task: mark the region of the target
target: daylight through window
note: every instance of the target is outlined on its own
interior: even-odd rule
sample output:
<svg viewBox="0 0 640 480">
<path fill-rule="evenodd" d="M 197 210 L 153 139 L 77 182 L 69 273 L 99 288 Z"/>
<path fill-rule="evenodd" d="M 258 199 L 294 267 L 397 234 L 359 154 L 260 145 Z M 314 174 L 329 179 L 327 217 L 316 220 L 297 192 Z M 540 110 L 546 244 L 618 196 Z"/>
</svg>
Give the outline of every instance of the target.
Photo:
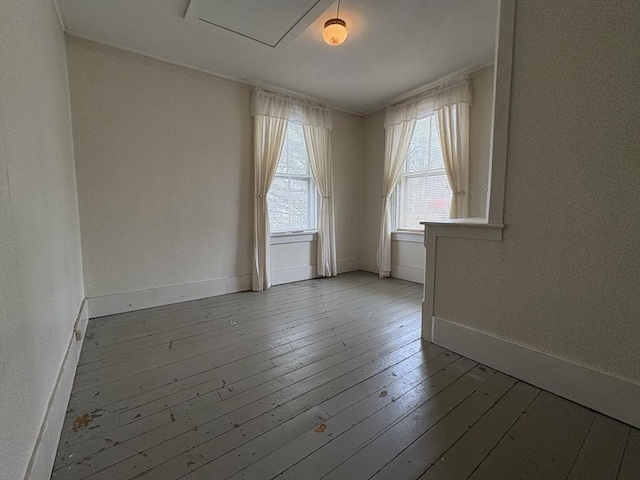
<svg viewBox="0 0 640 480">
<path fill-rule="evenodd" d="M 445 171 L 444 162 L 438 134 L 437 122 L 434 114 L 417 120 L 409 149 L 396 191 L 397 205 L 397 229 L 421 229 L 421 221 L 435 221 L 448 219 L 451 205 L 452 194 Z"/>
<path fill-rule="evenodd" d="M 317 194 L 310 171 L 309 162 L 302 125 L 289 122 L 282 151 L 274 180 L 268 194 L 271 232 L 276 233 L 316 230 L 316 222 Z"/>
</svg>

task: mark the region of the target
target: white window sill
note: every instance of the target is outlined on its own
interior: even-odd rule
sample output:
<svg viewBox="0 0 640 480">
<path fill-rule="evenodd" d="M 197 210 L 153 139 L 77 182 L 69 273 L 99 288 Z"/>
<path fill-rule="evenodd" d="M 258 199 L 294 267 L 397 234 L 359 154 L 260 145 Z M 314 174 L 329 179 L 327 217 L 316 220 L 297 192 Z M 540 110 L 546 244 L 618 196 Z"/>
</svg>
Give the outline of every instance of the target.
<svg viewBox="0 0 640 480">
<path fill-rule="evenodd" d="M 392 241 L 397 241 L 415 243 L 423 243 L 424 239 L 424 231 L 415 230 L 417 231 L 402 230 L 404 231 L 395 231 L 391 233 Z"/>
<path fill-rule="evenodd" d="M 502 241 L 502 233 L 505 226 L 501 224 L 488 223 L 487 219 L 483 218 L 459 218 L 436 222 L 420 222 L 425 226 L 427 237 L 449 237 L 470 238 Z"/>
<path fill-rule="evenodd" d="M 297 243 L 312 242 L 317 241 L 317 232 L 299 232 L 277 233 L 270 235 L 270 244 L 273 245 L 293 243 Z"/>
</svg>

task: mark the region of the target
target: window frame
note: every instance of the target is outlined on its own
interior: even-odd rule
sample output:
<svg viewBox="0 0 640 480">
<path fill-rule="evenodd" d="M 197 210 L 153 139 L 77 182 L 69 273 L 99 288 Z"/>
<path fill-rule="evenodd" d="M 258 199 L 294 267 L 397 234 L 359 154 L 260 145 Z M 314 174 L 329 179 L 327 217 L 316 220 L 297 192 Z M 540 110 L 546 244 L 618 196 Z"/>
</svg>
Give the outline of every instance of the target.
<svg viewBox="0 0 640 480">
<path fill-rule="evenodd" d="M 290 230 L 272 230 L 269 234 L 279 236 L 289 234 L 294 234 L 315 233 L 317 230 L 319 196 L 311 170 L 308 154 L 305 156 L 306 160 L 307 174 L 285 173 L 279 173 L 277 169 L 282 158 L 282 153 L 278 161 L 278 166 L 268 193 L 267 198 L 271 192 L 276 178 L 286 179 L 289 183 L 289 187 L 287 191 L 288 195 L 288 205 L 291 205 L 290 192 L 290 181 L 293 179 L 307 181 L 309 184 L 308 195 L 308 213 L 309 223 L 315 226 L 306 229 Z M 287 130 L 287 134 L 291 125 L 301 125 L 297 123 L 288 121 Z M 306 139 L 303 139 L 306 149 Z M 289 138 L 285 135 L 285 142 Z M 269 214 L 271 217 L 271 208 Z M 270 216 L 270 224 L 272 220 Z M 283 149 L 286 147 L 283 144 Z"/>
<path fill-rule="evenodd" d="M 407 165 L 407 156 L 403 162 L 402 171 L 399 176 L 397 184 L 392 194 L 393 212 L 392 224 L 395 226 L 394 231 L 399 232 L 421 232 L 425 229 L 422 227 L 409 227 L 400 225 L 402 209 L 404 205 L 404 195 L 402 195 L 402 189 L 406 182 L 410 178 L 424 178 L 428 180 L 428 177 L 439 176 L 446 175 L 446 170 L 444 166 L 440 168 L 427 169 L 410 172 L 405 172 Z M 423 120 L 436 115 L 432 112 L 417 119 L 417 121 Z M 429 219 L 424 220 L 429 222 Z"/>
</svg>

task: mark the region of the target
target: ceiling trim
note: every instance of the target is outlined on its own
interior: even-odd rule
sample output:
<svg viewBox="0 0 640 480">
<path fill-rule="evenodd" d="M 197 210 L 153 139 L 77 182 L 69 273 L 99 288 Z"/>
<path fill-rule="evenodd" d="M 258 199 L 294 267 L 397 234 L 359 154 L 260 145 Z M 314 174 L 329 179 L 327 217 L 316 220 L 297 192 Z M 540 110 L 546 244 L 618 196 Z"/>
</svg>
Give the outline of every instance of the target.
<svg viewBox="0 0 640 480">
<path fill-rule="evenodd" d="M 464 68 L 451 73 L 444 76 L 439 79 L 412 90 L 399 96 L 393 98 L 392 100 L 381 106 L 361 114 L 362 116 L 366 116 L 375 113 L 392 105 L 409 99 L 412 97 L 419 95 L 439 86 L 444 83 L 458 76 L 470 75 L 481 70 L 494 65 L 494 62 L 489 62 L 484 64 Z"/>
<path fill-rule="evenodd" d="M 178 63 L 159 57 L 140 52 L 133 49 L 87 37 L 65 30 L 65 37 L 68 44 L 115 56 L 147 65 L 214 82 L 227 86 L 244 90 L 250 90 L 257 87 L 277 93 L 293 96 L 326 106 L 331 110 L 361 117 L 363 114 L 335 106 L 322 99 L 261 82 L 238 79 L 208 71 L 197 67 Z"/>
<path fill-rule="evenodd" d="M 116 44 L 108 43 L 84 36 L 76 34 L 68 30 L 64 33 L 68 44 L 110 55 L 154 67 L 164 69 L 198 78 L 212 81 L 226 86 L 250 90 L 251 86 L 232 78 L 214 74 L 203 69 L 183 64 L 175 63 L 159 57 L 150 55 L 128 48 Z"/>
<path fill-rule="evenodd" d="M 364 117 L 384 109 L 391 105 L 402 101 L 431 89 L 457 76 L 469 75 L 493 65 L 493 62 L 459 70 L 394 98 L 390 101 L 379 107 L 363 113 L 348 110 L 341 107 L 337 107 L 322 99 L 266 83 L 243 79 L 239 79 L 219 74 L 186 64 L 177 63 L 160 57 L 147 54 L 121 45 L 109 43 L 103 41 L 73 33 L 67 29 L 65 35 L 67 43 L 88 49 L 116 56 L 148 65 L 215 82 L 227 86 L 248 90 L 256 87 L 278 93 L 293 96 L 326 106 L 334 111 L 357 116 Z"/>
</svg>

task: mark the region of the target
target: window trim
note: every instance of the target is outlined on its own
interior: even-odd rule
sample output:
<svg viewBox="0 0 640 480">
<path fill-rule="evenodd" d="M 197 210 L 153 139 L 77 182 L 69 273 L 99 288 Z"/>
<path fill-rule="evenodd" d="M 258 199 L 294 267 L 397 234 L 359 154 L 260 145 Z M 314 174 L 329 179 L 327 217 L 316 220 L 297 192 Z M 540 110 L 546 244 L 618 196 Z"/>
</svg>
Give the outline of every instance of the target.
<svg viewBox="0 0 640 480">
<path fill-rule="evenodd" d="M 318 215 L 319 195 L 311 170 L 310 162 L 307 154 L 306 158 L 307 162 L 307 174 L 289 173 L 280 173 L 277 171 L 279 164 L 276 168 L 273 180 L 277 178 L 283 178 L 289 181 L 292 179 L 308 181 L 310 185 L 309 194 L 309 203 L 308 216 L 313 218 L 314 227 L 298 230 L 279 230 L 270 232 L 271 236 L 299 234 L 307 234 L 317 232 Z M 289 124 L 287 128 L 292 124 L 302 125 L 295 122 L 288 121 Z M 267 200 L 268 202 L 268 197 L 271 192 L 271 187 L 267 194 Z M 293 243 L 291 242 L 281 242 L 284 243 Z M 306 149 L 306 138 L 305 141 L 304 139 Z M 277 161 L 280 163 L 281 158 Z M 272 215 L 270 211 L 268 215 Z"/>
<path fill-rule="evenodd" d="M 302 243 L 317 242 L 317 231 L 302 231 L 300 232 L 295 232 L 279 233 L 271 234 L 270 239 L 270 245 L 274 245 L 296 243 Z"/>
<path fill-rule="evenodd" d="M 444 166 L 440 168 L 426 169 L 417 171 L 407 172 L 403 171 L 407 168 L 407 158 L 405 157 L 403 164 L 403 170 L 398 177 L 398 181 L 392 195 L 393 209 L 393 213 L 392 224 L 395 232 L 424 232 L 423 228 L 419 227 L 414 228 L 400 225 L 403 198 L 402 193 L 402 187 L 408 179 L 435 176 L 446 176 L 446 170 Z M 417 119 L 419 121 L 434 116 L 434 113 L 429 113 Z"/>
<path fill-rule="evenodd" d="M 400 230 L 391 232 L 392 241 L 397 241 L 409 243 L 418 243 L 422 244 L 424 241 L 424 228 L 417 230 Z"/>
</svg>

